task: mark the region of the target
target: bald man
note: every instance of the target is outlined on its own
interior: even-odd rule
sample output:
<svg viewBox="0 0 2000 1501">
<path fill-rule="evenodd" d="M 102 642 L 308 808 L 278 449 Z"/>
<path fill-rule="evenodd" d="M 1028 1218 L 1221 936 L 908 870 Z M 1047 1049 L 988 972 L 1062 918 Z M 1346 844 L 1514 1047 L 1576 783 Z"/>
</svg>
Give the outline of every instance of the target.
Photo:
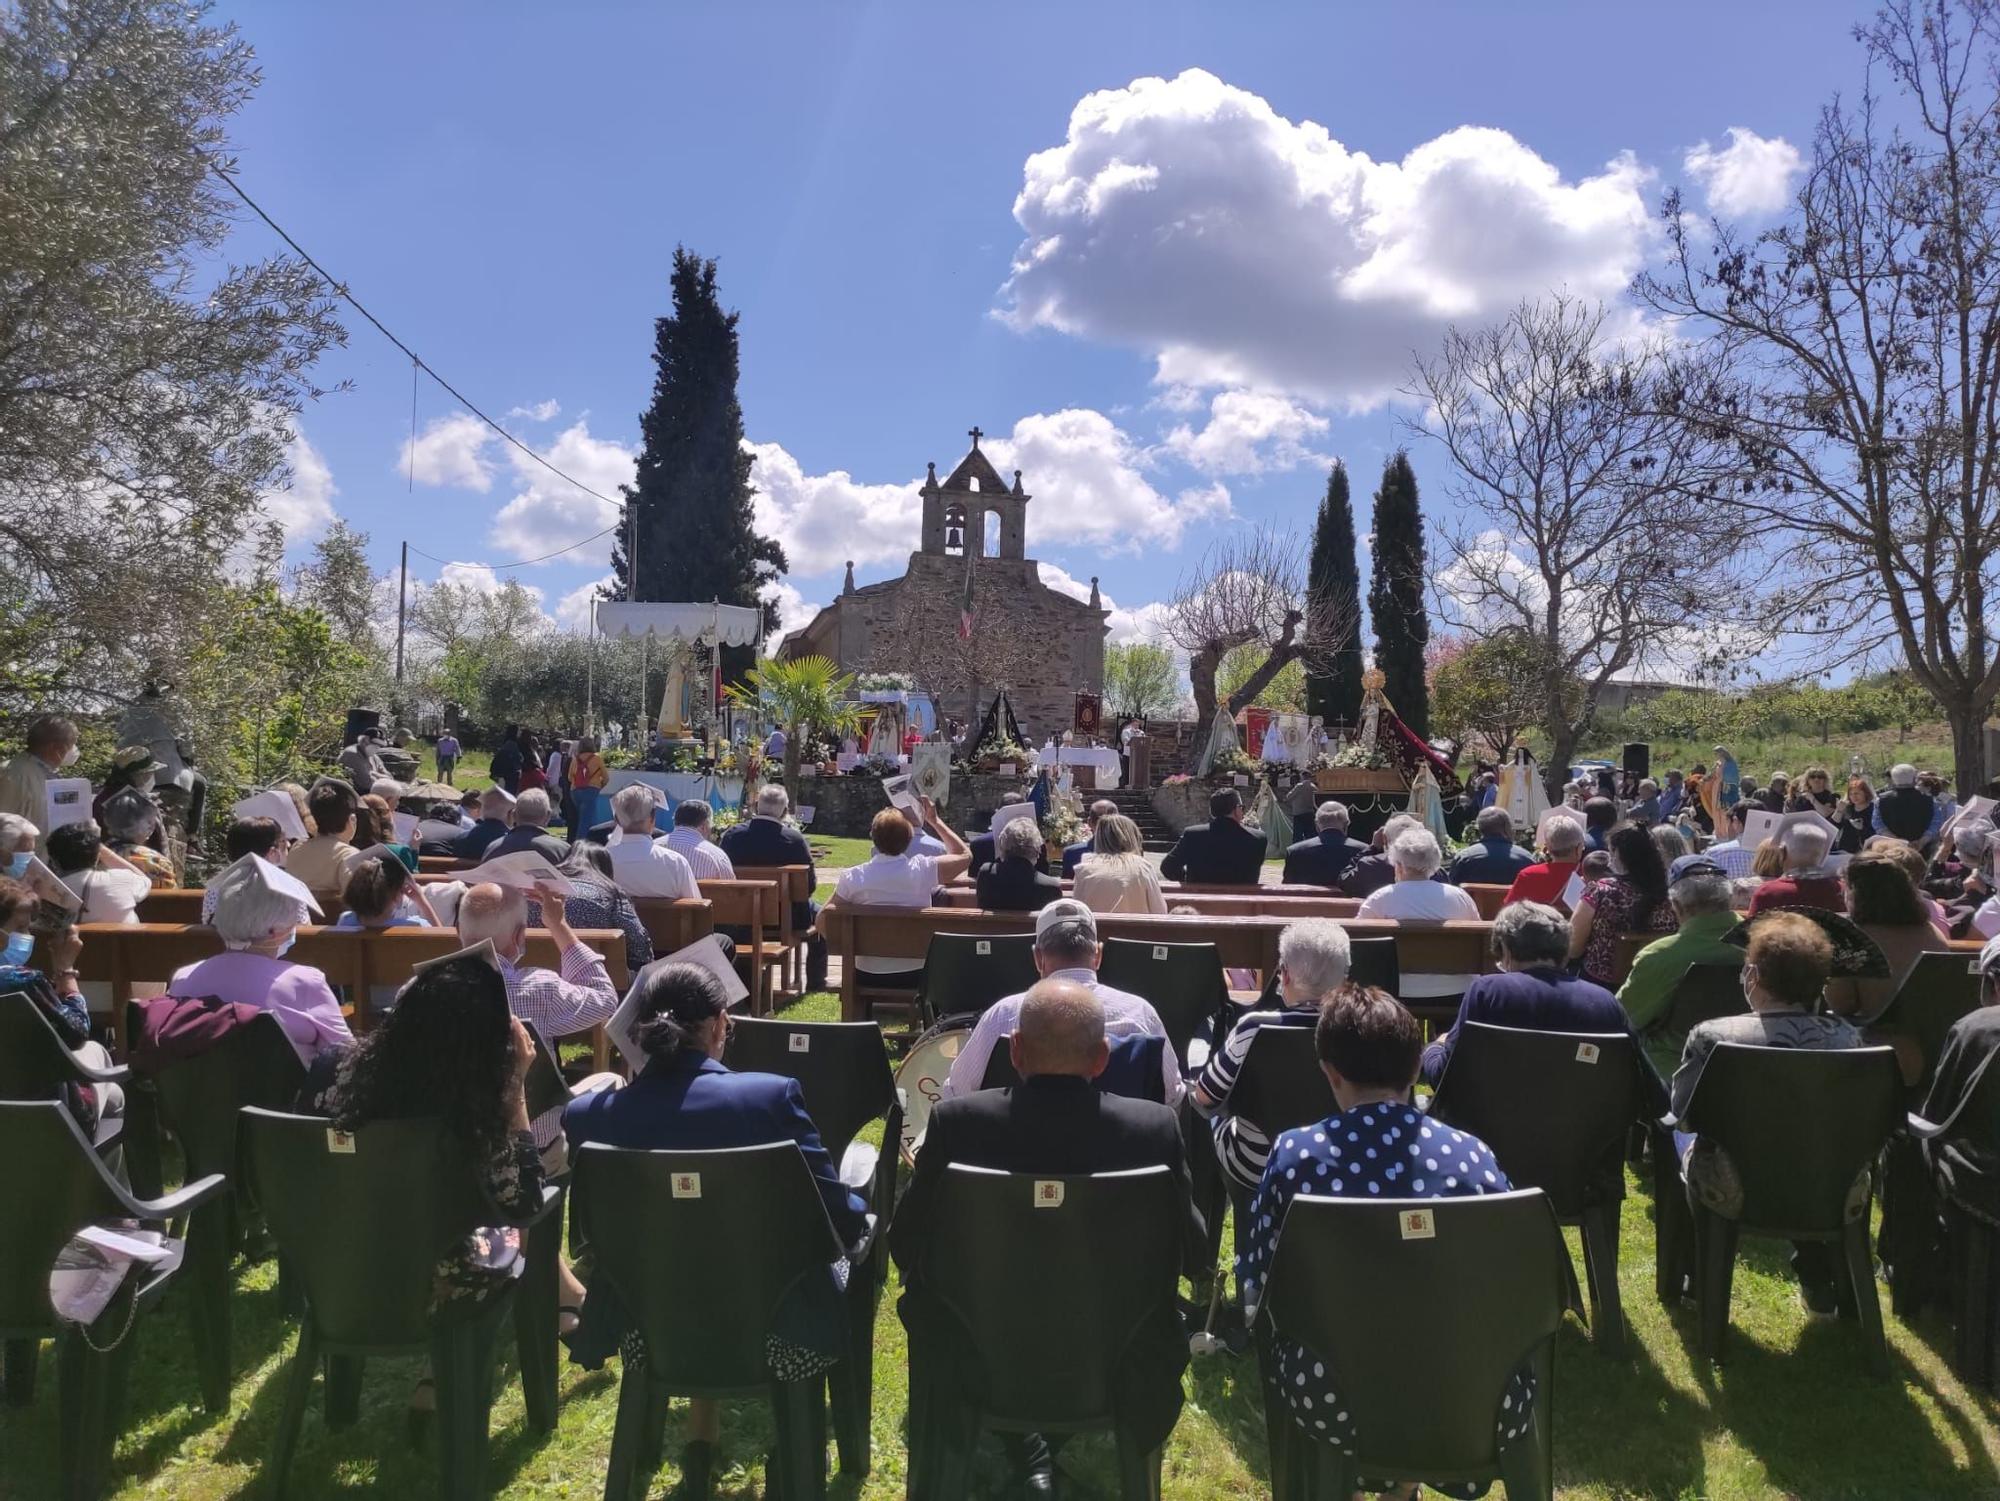
<svg viewBox="0 0 2000 1501">
<path fill-rule="evenodd" d="M 1182 1138 L 1174 1111 L 1161 1104 L 1102 1093 L 1093 1084 L 1110 1059 L 1102 1007 L 1089 987 L 1072 980 L 1044 979 L 1027 992 L 1008 1043 L 1021 1084 L 941 1100 L 932 1112 L 911 1182 L 890 1225 L 890 1248 L 906 1289 L 899 1308 L 913 1343 L 955 1340 L 955 1320 L 924 1291 L 923 1270 L 939 1184 L 952 1163 L 1025 1174 L 1078 1175 L 1164 1165 L 1171 1169 L 1184 1228 L 1184 1265 L 1191 1272 L 1203 1266 L 1206 1253 L 1201 1217 L 1192 1205 Z M 1180 1374 L 1187 1362 L 1185 1335 L 1176 1316 L 1138 1338 L 1118 1405 L 1145 1437 L 1145 1448 L 1164 1441 L 1181 1408 Z M 1031 1494 L 1049 1494 L 1050 1459 L 1045 1444 L 1009 1445 Z M 972 1356 L 954 1349 L 940 1359 L 963 1366 Z"/>
</svg>

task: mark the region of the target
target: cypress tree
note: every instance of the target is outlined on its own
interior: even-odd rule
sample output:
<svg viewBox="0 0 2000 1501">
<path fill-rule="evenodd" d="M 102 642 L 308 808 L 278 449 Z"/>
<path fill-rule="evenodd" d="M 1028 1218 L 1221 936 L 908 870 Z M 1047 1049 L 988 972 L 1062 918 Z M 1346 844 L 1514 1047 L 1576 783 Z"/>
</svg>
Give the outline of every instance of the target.
<svg viewBox="0 0 2000 1501">
<path fill-rule="evenodd" d="M 737 314 L 720 308 L 715 264 L 677 246 L 671 276 L 673 313 L 656 319 L 654 357 L 656 376 L 650 408 L 641 416 L 642 447 L 633 484 L 621 488 L 626 504 L 613 551 L 610 597 L 629 600 L 757 605 L 761 589 L 784 574 L 788 563 L 778 542 L 755 533 L 752 508 L 751 456 L 743 447 L 743 420 L 737 394 L 739 366 Z M 630 554 L 636 517 L 636 561 Z"/>
<path fill-rule="evenodd" d="M 1421 737 L 1429 738 L 1429 708 L 1425 674 L 1428 622 L 1425 601 L 1426 566 L 1424 540 L 1417 485 L 1406 451 L 1399 450 L 1387 461 L 1373 507 L 1373 568 L 1368 602 L 1375 642 L 1375 661 L 1385 674 L 1384 692 L 1401 719 Z"/>
<path fill-rule="evenodd" d="M 1307 658 L 1306 711 L 1331 723 L 1355 724 L 1360 714 L 1362 659 L 1359 625 L 1359 582 L 1355 535 L 1347 471 L 1343 461 L 1334 462 L 1318 512 L 1308 576 L 1308 612 L 1313 650 Z M 1331 651 L 1324 649 L 1329 639 L 1337 643 Z"/>
</svg>

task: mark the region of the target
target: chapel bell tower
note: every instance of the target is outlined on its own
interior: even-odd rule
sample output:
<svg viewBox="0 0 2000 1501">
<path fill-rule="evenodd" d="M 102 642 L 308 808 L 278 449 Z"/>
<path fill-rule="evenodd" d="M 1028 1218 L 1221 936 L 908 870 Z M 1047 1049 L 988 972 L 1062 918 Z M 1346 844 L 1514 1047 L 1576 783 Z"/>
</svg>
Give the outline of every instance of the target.
<svg viewBox="0 0 2000 1501">
<path fill-rule="evenodd" d="M 1019 561 L 1025 559 L 1025 507 L 1030 497 L 1022 488 L 1020 471 L 1016 470 L 1010 489 L 978 446 L 983 433 L 977 426 L 969 431 L 973 446 L 940 485 L 933 462 L 920 493 L 923 503 L 921 551 L 927 554 L 962 557 L 968 548 L 976 555 Z"/>
</svg>

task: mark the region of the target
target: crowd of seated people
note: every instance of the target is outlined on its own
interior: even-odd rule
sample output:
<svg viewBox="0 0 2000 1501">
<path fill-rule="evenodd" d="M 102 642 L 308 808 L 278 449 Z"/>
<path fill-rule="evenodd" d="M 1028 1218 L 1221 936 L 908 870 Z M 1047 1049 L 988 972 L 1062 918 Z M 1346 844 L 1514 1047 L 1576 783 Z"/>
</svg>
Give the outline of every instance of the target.
<svg viewBox="0 0 2000 1501">
<path fill-rule="evenodd" d="M 1348 930 L 1328 918 L 1290 921 L 1278 937 L 1275 1006 L 1242 1008 L 1191 1083 L 1150 1000 L 1099 983 L 1098 914 L 1165 911 L 1161 879 L 1253 887 L 1264 875 L 1266 844 L 1228 788 L 1156 872 L 1131 820 L 1098 803 L 1088 836 L 1062 852 L 1075 894 L 1066 898 L 1032 818 L 1003 824 L 973 885 L 983 909 L 1034 913 L 1035 986 L 987 1007 L 954 1058 L 886 1243 L 904 1274 L 901 1311 L 914 1350 L 970 1361 L 923 1275 L 941 1175 L 950 1164 L 1052 1174 L 1168 1166 L 1185 1210 L 1190 1275 L 1206 1254 L 1178 1109 L 1183 1097 L 1208 1126 L 1193 1150 L 1213 1153 L 1236 1208 L 1238 1290 L 1255 1303 L 1291 1202 L 1301 1192 L 1412 1197 L 1505 1191 L 1509 1180 L 1482 1142 L 1428 1123 L 1411 1091 L 1445 1076 L 1464 1025 L 1644 1035 L 1657 1027 L 1692 963 L 1737 965 L 1748 1010 L 1679 1038 L 1671 1097 L 1648 1103 L 1680 1111 L 1715 1045 L 1852 1048 L 1918 963 L 1993 905 L 1992 826 L 1942 832 L 1928 813 L 1918 840 L 1872 831 L 1842 869 L 1834 833 L 1799 822 L 1756 851 L 1724 840 L 1689 854 L 1687 834 L 1660 821 L 1667 793 L 1642 783 L 1626 814 L 1604 797 L 1546 825 L 1533 852 L 1500 807 L 1476 813 L 1476 840 L 1446 866 L 1437 838 L 1411 816 L 1390 818 L 1371 846 L 1351 838 L 1344 805 L 1320 802 L 1312 835 L 1286 850 L 1285 877 L 1362 897 L 1360 918 L 1419 924 L 1478 918 L 1465 884 L 1507 888 L 1490 934 L 1496 974 L 1403 976 L 1403 998 L 1459 997 L 1456 1021 L 1429 1044 L 1402 998 L 1351 984 Z M 538 1034 L 550 1046 L 606 1023 L 621 1000 L 578 928 L 620 928 L 635 972 L 652 954 L 631 898 L 694 896 L 697 880 L 746 866 L 811 863 L 782 788 L 760 789 L 752 817 L 719 839 L 700 804 L 660 834 L 653 794 L 631 787 L 612 799 L 613 840 L 555 839 L 545 791 L 482 795 L 479 821 L 448 836 L 460 858 L 538 855 L 567 888 L 485 883 L 475 868 L 441 913 L 393 838 L 394 796 L 325 779 L 304 792 L 308 837 L 294 844 L 273 819 L 237 819 L 207 897 L 225 952 L 175 973 L 168 994 L 231 1001 L 272 1012 L 315 1067 L 309 1104 L 346 1129 L 409 1115 L 439 1115 L 465 1140 L 499 1209 L 517 1211 L 585 1144 L 683 1150 L 797 1141 L 843 1245 L 858 1244 L 864 1209 L 828 1160 L 796 1082 L 722 1064 L 731 1022 L 725 993 L 705 969 L 664 965 L 640 980 L 632 1036 L 644 1060 L 633 1078 L 599 1073 L 570 1086 L 570 1100 L 530 1120 L 522 1086 Z M 371 931 L 421 923 L 454 928 L 466 952 L 422 970 L 357 1040 L 324 973 L 286 957 L 297 929 L 316 917 L 315 893 L 342 898 L 341 926 Z M 971 848 L 925 798 L 917 820 L 887 808 L 872 820 L 870 860 L 841 873 L 831 905 L 923 908 L 972 865 Z M 105 803 L 124 856 L 90 824 L 61 827 L 46 843 L 51 864 L 90 922 L 128 922 L 159 877 L 134 859 L 155 829 L 124 788 Z M 1231 1105 L 1252 1041 L 1267 1027 L 1308 1028 L 1337 1108 L 1326 1120 L 1266 1134 Z M 774 1379 L 816 1375 L 841 1354 L 845 1258 L 801 1284 L 766 1346 Z M 1130 1354 L 1122 1411 L 1162 1438 L 1179 1415 L 1186 1329 L 1153 1328 Z M 646 1359 L 628 1311 L 563 1267 L 562 1310 L 576 1360 Z M 1926 1107 L 1947 1110 L 2000 1038 L 2000 943 L 1977 1012 L 1953 1028 Z M 1288 1414 L 1323 1442 L 1343 1443 L 1339 1379 L 1279 1340 L 1271 1350 Z M 496 1225 L 439 1264 L 437 1300 L 476 1299 L 518 1270 L 518 1236 Z M 95 1058 L 71 947 L 54 945 L 43 999 L 66 1044 Z M 1821 926 L 1798 909 L 1847 916 L 1888 960 L 1887 976 L 1837 974 Z M 696 1404 L 682 1466 L 696 1495 L 719 1468 L 720 1409 Z M 1794 1262 L 1811 1311 L 1845 1311 L 1838 1267 L 1802 1243 Z M 26 963 L 34 895 L 0 877 L 0 926 L 10 967 Z M 1497 1441 L 1517 1442 L 1541 1397 L 1526 1368 L 1515 1375 Z M 1021 1481 L 1044 1494 L 1056 1434 L 1009 1444 Z M 1824 810 L 1829 779 L 1812 773 L 1764 795 L 1787 814 Z M 872 985 L 914 985 L 923 960 L 860 957 Z M 4 814 L 0 851 L 9 861 L 40 844 L 38 829 Z M 545 928 L 560 957 L 553 971 L 524 964 L 529 930 Z M 1694 1180 L 1717 1171 L 1702 1143 L 1679 1142 Z M 1900 798 L 1882 820 L 1913 828 L 1922 806 Z M 1619 950 L 1632 933 L 1649 936 L 1619 984 Z M 983 1088 L 1000 1056 L 1020 1081 L 1002 1091 Z M 1741 838 L 1742 805 L 1724 811 L 1722 834 Z M 1608 869 L 1594 880 L 1584 858 L 1596 844 Z M 1134 1044 L 1145 1046 L 1143 1072 L 1120 1064 Z M 1893 785 L 1939 805 L 1938 795 L 1892 776 Z"/>
</svg>

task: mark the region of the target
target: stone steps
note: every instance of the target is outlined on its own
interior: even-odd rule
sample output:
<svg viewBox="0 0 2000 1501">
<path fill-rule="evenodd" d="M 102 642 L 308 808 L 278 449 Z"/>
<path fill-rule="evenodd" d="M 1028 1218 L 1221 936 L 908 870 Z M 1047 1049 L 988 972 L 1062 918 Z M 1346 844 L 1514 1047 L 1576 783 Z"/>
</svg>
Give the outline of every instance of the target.
<svg viewBox="0 0 2000 1501">
<path fill-rule="evenodd" d="M 1172 849 L 1179 833 L 1163 822 L 1154 810 L 1148 792 L 1136 789 L 1121 789 L 1103 794 L 1118 805 L 1120 812 L 1131 819 L 1139 828 L 1146 850 L 1150 852 L 1162 852 Z"/>
</svg>

